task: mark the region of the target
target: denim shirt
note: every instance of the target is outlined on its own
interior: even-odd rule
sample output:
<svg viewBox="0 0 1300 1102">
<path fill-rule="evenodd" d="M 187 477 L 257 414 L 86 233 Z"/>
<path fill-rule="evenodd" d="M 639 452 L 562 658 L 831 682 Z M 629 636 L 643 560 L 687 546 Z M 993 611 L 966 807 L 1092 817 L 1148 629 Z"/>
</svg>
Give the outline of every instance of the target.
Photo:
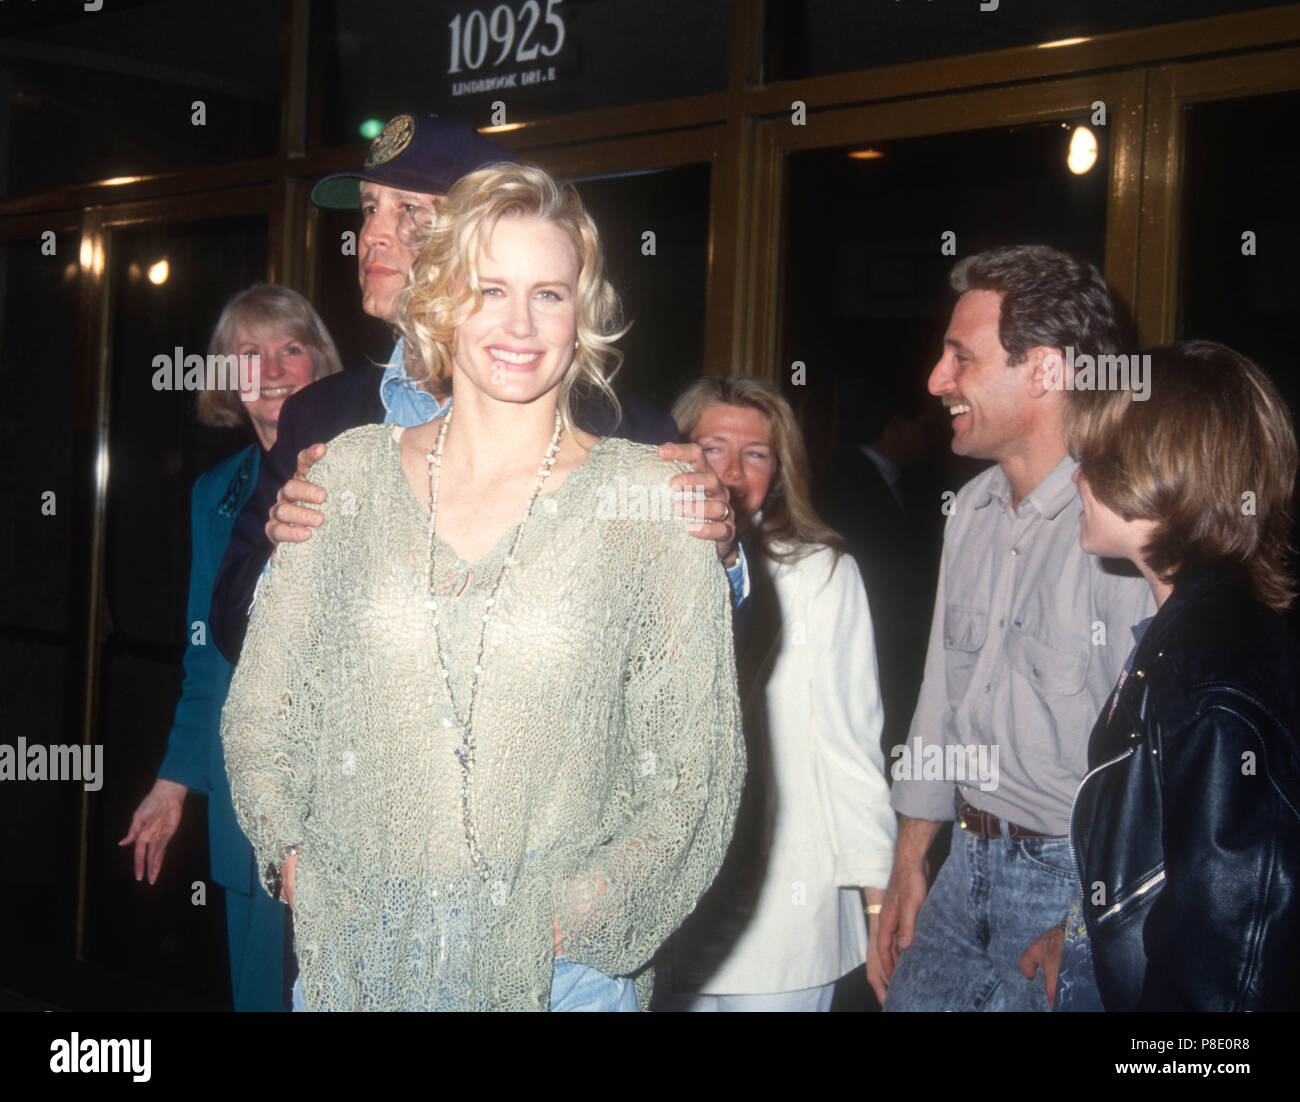
<svg viewBox="0 0 1300 1102">
<path fill-rule="evenodd" d="M 444 404 L 440 404 L 436 397 L 406 373 L 404 339 L 398 339 L 380 383 L 380 397 L 385 410 L 384 424 L 395 424 L 405 428 L 413 428 L 443 416 L 451 409 L 451 398 Z"/>
</svg>

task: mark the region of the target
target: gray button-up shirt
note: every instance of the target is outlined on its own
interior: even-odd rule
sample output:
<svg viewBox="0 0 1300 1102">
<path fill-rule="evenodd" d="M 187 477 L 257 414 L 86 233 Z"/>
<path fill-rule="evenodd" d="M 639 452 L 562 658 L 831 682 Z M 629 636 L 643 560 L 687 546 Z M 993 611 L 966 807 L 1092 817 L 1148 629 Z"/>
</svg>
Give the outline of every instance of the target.
<svg viewBox="0 0 1300 1102">
<path fill-rule="evenodd" d="M 906 746 L 894 752 L 892 803 L 897 812 L 922 820 L 952 819 L 954 783 L 969 804 L 1029 829 L 1053 835 L 1069 834 L 1069 813 L 1078 786 L 1086 772 L 1088 736 L 1133 646 L 1132 627 L 1155 611 L 1155 603 L 1145 579 L 1114 574 L 1079 546 L 1081 502 L 1071 478 L 1076 464 L 1067 457 L 1013 510 L 1011 485 L 999 466 L 982 473 L 959 491 L 946 527 L 939 585 L 922 686 Z"/>
</svg>

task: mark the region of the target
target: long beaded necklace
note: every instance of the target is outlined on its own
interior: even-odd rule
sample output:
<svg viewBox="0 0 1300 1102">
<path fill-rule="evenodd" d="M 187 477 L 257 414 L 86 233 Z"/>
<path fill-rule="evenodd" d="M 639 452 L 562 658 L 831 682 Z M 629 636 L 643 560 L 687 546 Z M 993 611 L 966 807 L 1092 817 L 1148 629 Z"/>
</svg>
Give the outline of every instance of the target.
<svg viewBox="0 0 1300 1102">
<path fill-rule="evenodd" d="M 562 435 L 562 418 L 557 408 L 554 431 L 550 444 L 538 470 L 537 481 L 512 543 L 484 605 L 483 624 L 472 674 L 468 708 L 463 717 L 456 705 L 439 629 L 439 605 L 434 583 L 435 567 L 435 533 L 443 442 L 454 411 L 447 411 L 435 442 L 427 454 L 430 484 L 430 498 L 427 608 L 432 611 L 436 657 L 440 674 L 445 685 L 458 732 L 462 740 L 455 750 L 462 771 L 462 814 L 467 843 L 473 865 L 483 880 L 488 881 L 490 873 L 483 857 L 472 811 L 472 775 L 475 747 L 472 725 L 476 706 L 488 631 L 492 609 L 509 569 L 515 564 L 515 557 L 528 519 L 556 460 Z M 444 727 L 452 727 L 452 721 L 444 718 Z"/>
</svg>

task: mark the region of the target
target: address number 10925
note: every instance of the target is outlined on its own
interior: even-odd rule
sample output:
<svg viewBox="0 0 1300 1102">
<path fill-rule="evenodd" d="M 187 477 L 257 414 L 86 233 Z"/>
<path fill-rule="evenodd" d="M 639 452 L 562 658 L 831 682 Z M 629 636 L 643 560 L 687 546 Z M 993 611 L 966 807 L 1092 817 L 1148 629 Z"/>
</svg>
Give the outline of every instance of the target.
<svg viewBox="0 0 1300 1102">
<path fill-rule="evenodd" d="M 565 40 L 565 25 L 562 17 L 555 9 L 563 0 L 547 0 L 544 17 L 538 0 L 525 0 L 517 14 L 505 3 L 499 4 L 486 16 L 483 10 L 476 9 L 463 16 L 459 14 L 448 23 L 451 34 L 449 76 L 462 72 L 462 61 L 469 70 L 477 70 L 483 65 L 491 45 L 499 46 L 499 52 L 491 64 L 496 67 L 506 61 L 513 48 L 515 62 L 534 62 L 539 56 L 554 57 L 560 52 Z M 553 32 L 553 44 L 542 45 L 541 36 L 548 29 Z M 544 24 L 540 33 L 538 24 Z"/>
</svg>

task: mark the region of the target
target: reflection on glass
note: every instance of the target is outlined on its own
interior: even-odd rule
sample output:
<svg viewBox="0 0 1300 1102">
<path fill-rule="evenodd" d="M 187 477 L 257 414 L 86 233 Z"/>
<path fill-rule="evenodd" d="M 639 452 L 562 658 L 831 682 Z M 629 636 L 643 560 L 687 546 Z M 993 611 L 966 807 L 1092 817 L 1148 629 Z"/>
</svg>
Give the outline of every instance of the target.
<svg viewBox="0 0 1300 1102">
<path fill-rule="evenodd" d="M 1070 171 L 1077 175 L 1081 175 L 1091 170 L 1097 162 L 1098 146 L 1095 135 L 1089 127 L 1079 126 L 1074 131 L 1071 137 L 1067 161 Z"/>
</svg>

